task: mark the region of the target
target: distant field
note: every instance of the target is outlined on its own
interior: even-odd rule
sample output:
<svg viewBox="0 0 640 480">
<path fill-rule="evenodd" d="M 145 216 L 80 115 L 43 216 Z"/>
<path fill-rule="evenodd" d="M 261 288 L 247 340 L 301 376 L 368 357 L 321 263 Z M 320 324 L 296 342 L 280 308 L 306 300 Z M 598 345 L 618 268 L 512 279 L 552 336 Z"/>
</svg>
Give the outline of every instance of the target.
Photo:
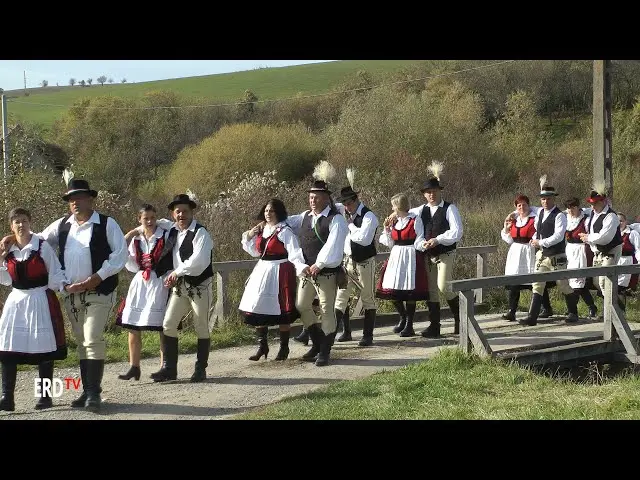
<svg viewBox="0 0 640 480">
<path fill-rule="evenodd" d="M 267 68 L 233 73 L 126 84 L 94 84 L 90 87 L 71 86 L 28 89 L 29 96 L 25 97 L 22 89 L 4 92 L 9 98 L 8 112 L 10 124 L 20 120 L 49 127 L 75 102 L 84 97 L 91 97 L 103 95 L 124 96 L 141 96 L 146 92 L 160 89 L 174 91 L 187 97 L 202 99 L 215 103 L 241 100 L 246 90 L 250 90 L 260 99 L 272 99 L 304 94 L 315 94 L 327 92 L 337 85 L 347 76 L 361 70 L 365 70 L 373 75 L 398 70 L 408 65 L 415 64 L 418 60 L 348 60 L 277 68 Z M 35 104 L 49 104 L 62 106 L 44 106 Z"/>
</svg>

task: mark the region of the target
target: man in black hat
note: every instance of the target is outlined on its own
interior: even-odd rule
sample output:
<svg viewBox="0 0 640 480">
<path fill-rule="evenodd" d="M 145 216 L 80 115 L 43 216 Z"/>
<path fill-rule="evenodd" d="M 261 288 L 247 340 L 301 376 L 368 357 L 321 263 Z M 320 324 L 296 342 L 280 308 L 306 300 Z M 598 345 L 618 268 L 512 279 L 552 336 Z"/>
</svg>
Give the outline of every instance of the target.
<svg viewBox="0 0 640 480">
<path fill-rule="evenodd" d="M 604 266 L 617 265 L 622 254 L 623 241 L 620 229 L 620 221 L 618 215 L 607 202 L 608 198 L 604 186 L 591 191 L 590 196 L 586 199 L 592 206 L 588 220 L 587 233 L 579 234 L 580 238 L 583 242 L 588 244 L 594 254 L 593 266 Z M 604 296 L 605 287 L 605 275 L 594 279 L 594 283 Z M 618 294 L 618 302 L 621 309 L 625 309 L 624 295 Z"/>
<path fill-rule="evenodd" d="M 567 269 L 567 263 L 565 237 L 567 222 L 566 214 L 559 209 L 555 202 L 555 198 L 558 194 L 553 187 L 546 184 L 546 175 L 541 178 L 540 185 L 541 189 L 540 194 L 542 208 L 538 210 L 535 221 L 536 231 L 530 243 L 537 249 L 536 256 L 536 261 L 534 273 Z M 528 316 L 520 320 L 519 324 L 532 326 L 536 325 L 542 304 L 546 281 L 532 282 L 532 298 Z M 559 289 L 564 294 L 568 312 L 566 323 L 578 322 L 577 308 L 579 296 L 571 287 L 568 279 L 555 281 Z"/>
<path fill-rule="evenodd" d="M 427 273 L 430 299 L 427 303 L 429 313 L 430 325 L 420 333 L 423 337 L 436 338 L 440 336 L 440 307 L 439 292 L 444 295 L 454 318 L 454 333 L 459 333 L 459 299 L 458 294 L 447 290 L 447 282 L 451 281 L 457 243 L 463 236 L 463 227 L 461 218 L 457 207 L 453 204 L 442 199 L 442 191 L 444 187 L 440 184 L 439 173 L 441 168 L 429 167 L 434 170 L 434 175 L 423 184 L 421 191 L 427 203 L 409 211 L 421 218 L 424 226 L 424 241 L 416 245 L 416 249 L 425 253 L 425 266 Z"/>
<path fill-rule="evenodd" d="M 73 408 L 84 408 L 93 412 L 99 411 L 101 403 L 100 397 L 106 349 L 104 330 L 108 319 L 116 300 L 116 288 L 118 284 L 118 274 L 125 266 L 128 256 L 128 248 L 122 231 L 114 218 L 93 211 L 94 201 L 98 192 L 89 188 L 88 181 L 71 178 L 68 184 L 68 191 L 61 197 L 68 202 L 71 214 L 57 220 L 48 226 L 39 236 L 45 239 L 54 249 L 58 249 L 60 262 L 70 284 L 65 286 L 66 295 L 63 302 L 76 340 L 83 388 L 83 394 L 70 404 Z"/>
<path fill-rule="evenodd" d="M 377 309 L 374 295 L 376 258 L 375 236 L 378 225 L 378 220 L 374 213 L 358 199 L 358 193 L 350 186 L 341 189 L 340 196 L 336 205 L 340 210 L 344 209 L 348 227 L 348 233 L 344 246 L 344 265 L 348 273 L 349 278 L 347 288 L 342 288 L 338 290 L 335 307 L 338 324 L 343 323 L 343 334 L 336 340 L 340 342 L 352 340 L 349 316 L 349 296 L 352 286 L 358 288 L 364 311 L 364 319 L 363 336 L 359 343 L 360 346 L 369 346 L 373 344 L 373 335 Z M 357 283 L 353 281 L 357 278 Z"/>
<path fill-rule="evenodd" d="M 187 194 L 178 194 L 168 206 L 174 221 L 163 219 L 156 221 L 159 226 L 167 230 L 165 246 L 158 264 L 157 274 L 161 276 L 171 271 L 165 281 L 165 286 L 172 289 L 163 321 L 163 364 L 160 370 L 150 376 L 155 382 L 177 380 L 178 344 L 178 332 L 180 321 L 192 310 L 194 328 L 198 337 L 197 350 L 197 360 L 191 382 L 201 382 L 205 380 L 210 348 L 209 313 L 213 303 L 212 290 L 213 267 L 212 263 L 213 241 L 207 229 L 193 218 L 197 205 Z M 138 232 L 143 227 L 138 227 L 126 235 Z"/>
<path fill-rule="evenodd" d="M 324 180 L 316 180 L 308 191 L 310 209 L 301 214 L 288 217 L 287 221 L 299 238 L 301 248 L 307 265 L 299 274 L 304 275 L 298 285 L 296 306 L 301 316 L 301 321 L 307 329 L 313 343 L 312 348 L 303 356 L 303 360 L 315 362 L 316 366 L 328 365 L 330 352 L 335 339 L 337 323 L 335 311 L 336 296 L 338 287 L 338 275 L 342 268 L 344 245 L 348 232 L 347 223 L 345 219 L 331 202 L 330 192 Z M 313 310 L 312 303 L 317 292 L 321 313 L 321 321 L 318 320 Z"/>
</svg>

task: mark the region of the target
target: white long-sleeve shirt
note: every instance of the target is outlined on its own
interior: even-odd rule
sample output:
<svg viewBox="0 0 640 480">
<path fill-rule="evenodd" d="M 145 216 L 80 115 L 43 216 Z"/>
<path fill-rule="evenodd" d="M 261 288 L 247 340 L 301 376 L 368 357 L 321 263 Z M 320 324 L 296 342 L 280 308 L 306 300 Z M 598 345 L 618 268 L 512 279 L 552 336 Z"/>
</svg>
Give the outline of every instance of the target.
<svg viewBox="0 0 640 480">
<path fill-rule="evenodd" d="M 620 224 L 618 216 L 614 214 L 607 215 L 611 210 L 607 204 L 600 213 L 594 213 L 593 218 L 589 220 L 588 229 L 589 234 L 588 235 L 587 240 L 593 252 L 598 252 L 597 245 L 606 245 L 612 241 L 616 233 L 619 229 Z M 604 215 L 606 215 L 603 220 L 601 229 L 597 233 L 593 231 L 593 226 L 599 217 Z"/>
<path fill-rule="evenodd" d="M 333 218 L 329 226 L 329 235 L 327 240 L 318 254 L 315 264 L 319 269 L 338 267 L 342 263 L 344 252 L 344 248 L 345 240 L 349 232 L 345 218 L 340 214 L 336 214 Z M 306 211 L 300 214 L 289 216 L 286 221 L 296 234 L 298 234 L 305 216 L 310 211 Z M 330 210 L 330 204 L 324 210 L 317 215 L 311 212 L 311 226 L 314 227 L 319 217 L 323 216 L 328 217 Z"/>
<path fill-rule="evenodd" d="M 45 264 L 48 274 L 48 288 L 54 291 L 64 292 L 64 285 L 70 283 L 67 279 L 64 271 L 54 250 L 47 242 L 43 242 L 40 254 Z M 8 252 L 13 254 L 16 260 L 20 262 L 28 259 L 32 251 L 37 251 L 40 246 L 41 241 L 36 235 L 32 235 L 30 242 L 21 249 L 14 243 Z M 12 280 L 7 268 L 7 263 L 5 259 L 0 267 L 0 284 L 7 286 L 12 286 Z"/>
<path fill-rule="evenodd" d="M 411 218 L 415 218 L 414 225 L 414 230 L 416 234 L 416 238 L 414 242 L 414 248 L 417 249 L 417 245 L 421 245 L 424 241 L 424 227 L 421 218 L 410 211 L 406 217 L 399 217 L 393 227 L 386 227 L 383 231 L 379 238 L 379 243 L 391 249 L 395 244 L 395 243 L 391 235 L 392 229 L 401 230 L 405 228 Z"/>
<path fill-rule="evenodd" d="M 147 239 L 144 234 L 137 235 L 129 242 L 128 253 L 129 254 L 126 265 L 127 270 L 133 273 L 137 273 L 140 269 L 137 260 L 137 253 L 135 247 L 135 241 L 139 239 L 141 249 L 143 254 L 150 254 L 158 241 L 160 239 L 167 234 L 166 230 L 158 226 L 150 239 Z"/>
<path fill-rule="evenodd" d="M 372 211 L 368 211 L 363 217 L 360 228 L 352 223 L 348 223 L 348 234 L 345 240 L 344 249 L 344 253 L 351 256 L 351 242 L 364 246 L 370 245 L 374 240 L 375 234 L 379 224 L 378 218 L 376 216 Z M 361 214 L 364 204 L 360 202 L 356 212 L 352 215 L 347 212 L 343 204 L 339 203 L 334 204 L 341 214 L 348 215 L 353 218 Z"/>
<path fill-rule="evenodd" d="M 297 237 L 290 228 L 285 227 L 285 222 L 281 222 L 274 226 L 266 224 L 263 229 L 263 237 L 266 239 L 270 238 L 274 231 L 278 228 L 281 228 L 277 235 L 277 239 L 283 243 L 287 252 L 287 258 L 294 266 L 299 276 L 307 265 Z M 257 234 L 248 240 L 247 232 L 243 232 L 241 241 L 243 250 L 248 253 L 253 257 L 260 258 L 263 253 L 257 249 Z"/>
<path fill-rule="evenodd" d="M 564 239 L 567 225 L 567 218 L 565 212 L 559 211 L 554 220 L 554 233 L 550 236 L 544 239 L 541 238 L 540 234 L 537 230 L 533 238 L 539 241 L 540 248 L 548 248 L 558 243 Z M 547 210 L 543 208 L 539 208 L 536 217 L 535 222 L 536 230 L 541 217 L 543 223 L 554 209 L 559 207 L 555 206 L 550 210 Z"/>
<path fill-rule="evenodd" d="M 639 265 L 640 263 L 640 235 L 638 232 L 627 227 L 624 231 L 621 232 L 622 235 L 629 233 L 629 242 L 633 245 L 634 249 L 634 255 Z"/>
<path fill-rule="evenodd" d="M 66 222 L 71 224 L 66 243 L 64 258 L 66 277 L 72 283 L 84 282 L 93 274 L 90 249 L 90 244 L 94 224 L 100 224 L 99 212 L 94 211 L 89 220 L 80 225 L 72 214 Z M 104 280 L 109 277 L 118 274 L 125 266 L 128 256 L 128 247 L 122 230 L 112 217 L 108 217 L 106 228 L 107 241 L 112 252 L 96 273 Z M 64 217 L 55 221 L 37 235 L 44 239 L 54 250 L 58 248 L 58 230 Z"/>
<path fill-rule="evenodd" d="M 451 245 L 460 241 L 463 235 L 463 227 L 460 214 L 457 208 L 454 204 L 450 204 L 446 212 L 446 219 L 449 224 L 449 229 L 435 237 L 438 243 L 445 246 Z M 424 204 L 420 206 L 409 210 L 409 212 L 414 214 L 420 219 L 423 210 L 427 205 Z M 431 217 L 434 216 L 438 208 L 442 208 L 444 205 L 444 199 L 437 205 L 427 207 L 430 208 Z M 416 243 L 416 248 L 420 251 L 425 251 L 421 241 L 421 244 Z"/>
</svg>

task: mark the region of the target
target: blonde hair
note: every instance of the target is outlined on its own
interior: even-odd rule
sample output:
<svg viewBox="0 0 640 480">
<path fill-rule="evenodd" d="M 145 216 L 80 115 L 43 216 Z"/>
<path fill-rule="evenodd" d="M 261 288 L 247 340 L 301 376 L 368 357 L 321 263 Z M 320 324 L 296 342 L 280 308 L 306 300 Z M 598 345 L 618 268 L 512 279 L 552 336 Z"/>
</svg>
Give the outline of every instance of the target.
<svg viewBox="0 0 640 480">
<path fill-rule="evenodd" d="M 408 211 L 410 208 L 410 202 L 408 198 L 405 194 L 400 193 L 395 195 L 391 198 L 391 205 L 401 211 Z"/>
</svg>

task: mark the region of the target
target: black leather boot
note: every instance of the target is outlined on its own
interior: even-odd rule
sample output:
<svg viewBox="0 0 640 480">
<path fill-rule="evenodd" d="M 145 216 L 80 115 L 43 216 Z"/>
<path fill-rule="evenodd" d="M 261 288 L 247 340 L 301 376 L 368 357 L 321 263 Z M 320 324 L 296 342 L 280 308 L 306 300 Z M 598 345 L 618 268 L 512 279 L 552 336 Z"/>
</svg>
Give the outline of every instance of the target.
<svg viewBox="0 0 640 480">
<path fill-rule="evenodd" d="M 459 297 L 457 296 L 451 300 L 447 300 L 447 302 L 454 318 L 454 334 L 459 334 L 459 325 L 460 321 L 459 312 Z"/>
<path fill-rule="evenodd" d="M 39 364 L 38 368 L 39 376 L 42 379 L 46 378 L 50 380 L 50 385 L 52 385 L 54 365 L 54 361 L 47 361 Z M 43 409 L 49 408 L 53 406 L 52 402 L 52 398 L 49 394 L 45 394 L 40 397 L 34 408 L 38 410 Z"/>
<path fill-rule="evenodd" d="M 205 339 L 198 339 L 197 348 L 197 359 L 193 373 L 190 379 L 190 383 L 196 383 L 204 381 L 206 378 L 206 367 L 207 369 L 211 341 L 209 337 Z M 265 333 L 265 341 L 266 339 L 266 331 Z M 267 353 L 268 351 L 268 345 L 267 347 Z M 266 352 L 265 357 L 266 359 Z"/>
<path fill-rule="evenodd" d="M 17 376 L 17 364 L 2 362 L 2 397 L 0 397 L 0 411 L 15 411 L 15 406 L 14 395 Z"/>
<path fill-rule="evenodd" d="M 429 312 L 430 319 L 430 323 L 428 327 L 420 333 L 422 336 L 428 338 L 436 338 L 440 337 L 440 302 L 428 302 L 427 304 Z"/>
<path fill-rule="evenodd" d="M 323 345 L 325 339 L 325 335 L 321 328 L 320 323 L 313 323 L 308 329 L 311 340 L 313 344 L 310 350 L 301 357 L 305 361 L 315 361 L 317 355 L 319 354 L 321 346 Z"/>
<path fill-rule="evenodd" d="M 537 320 L 540 314 L 540 311 L 543 299 L 543 295 L 532 293 L 532 299 L 528 315 L 524 318 L 519 321 L 520 325 L 534 326 L 537 324 Z"/>
<path fill-rule="evenodd" d="M 394 333 L 400 333 L 405 328 L 407 321 L 407 315 L 405 307 L 403 301 L 396 301 L 398 300 L 392 302 L 394 306 L 400 315 L 400 319 L 397 325 L 393 329 Z"/>
<path fill-rule="evenodd" d="M 376 313 L 376 309 L 367 309 L 364 313 L 364 321 L 363 334 L 362 338 L 359 343 L 359 346 L 371 346 L 373 343 L 373 333 L 375 326 Z"/>
<path fill-rule="evenodd" d="M 509 289 L 509 310 L 506 314 L 502 315 L 502 318 L 511 322 L 516 321 L 516 313 L 519 302 L 520 296 L 520 290 L 518 286 L 511 286 Z"/>
<path fill-rule="evenodd" d="M 347 305 L 347 309 L 344 313 L 337 309 L 335 310 L 336 318 L 340 318 L 343 325 L 343 331 L 341 335 L 337 339 L 338 342 L 352 341 L 352 333 L 350 325 L 350 319 L 349 308 Z"/>
<path fill-rule="evenodd" d="M 289 346 L 290 330 L 282 331 L 282 329 L 279 333 L 280 341 L 280 348 L 275 359 L 275 360 L 279 361 L 283 361 L 287 359 L 290 351 Z"/>
<path fill-rule="evenodd" d="M 152 379 L 156 382 L 162 382 L 177 379 L 178 344 L 178 338 L 165 335 L 163 342 L 164 351 L 163 352 L 163 366 L 158 372 L 152 375 Z"/>
<path fill-rule="evenodd" d="M 575 323 L 579 321 L 578 312 L 578 308 L 579 294 L 576 292 L 570 293 L 572 294 L 565 295 L 565 300 L 568 312 L 565 322 L 568 323 Z"/>
<path fill-rule="evenodd" d="M 137 381 L 140 379 L 141 371 L 140 367 L 131 365 L 127 373 L 118 375 L 118 378 L 122 380 L 128 380 L 132 378 L 133 378 Z"/>
<path fill-rule="evenodd" d="M 549 287 L 545 287 L 545 289 L 542 298 L 542 307 L 540 312 L 538 316 L 540 318 L 548 318 L 554 315 L 553 310 L 551 306 L 549 295 Z"/>
<path fill-rule="evenodd" d="M 88 360 L 84 359 L 79 361 L 80 370 L 81 378 L 81 384 L 83 389 L 83 393 L 75 400 L 71 402 L 71 408 L 84 408 L 86 402 L 87 396 L 86 386 L 87 384 L 87 361 Z"/>
<path fill-rule="evenodd" d="M 589 317 L 593 318 L 597 318 L 597 307 L 594 300 L 592 295 L 589 289 L 585 287 L 579 290 L 579 292 L 583 300 L 589 309 Z"/>
<path fill-rule="evenodd" d="M 330 352 L 335 340 L 336 332 L 334 332 L 325 336 L 319 352 L 316 359 L 315 364 L 317 366 L 325 366 L 329 364 L 330 356 Z"/>
<path fill-rule="evenodd" d="M 101 406 L 101 399 L 100 395 L 101 391 L 101 385 L 104 369 L 104 360 L 99 360 L 93 359 L 91 360 L 87 360 L 87 386 L 86 388 L 87 398 L 84 406 L 86 411 L 87 410 L 97 414 L 100 410 Z"/>
<path fill-rule="evenodd" d="M 268 328 L 266 327 L 256 328 L 256 333 L 259 347 L 255 354 L 249 357 L 249 360 L 254 361 L 258 361 L 264 355 L 266 361 L 269 350 L 268 341 Z"/>
<path fill-rule="evenodd" d="M 406 310 L 407 320 L 404 328 L 399 334 L 400 337 L 411 337 L 416 335 L 413 328 L 413 323 L 415 314 L 416 306 L 416 301 L 406 301 Z"/>
<path fill-rule="evenodd" d="M 308 345 L 310 337 L 308 331 L 304 326 L 301 332 L 298 336 L 294 337 L 294 340 L 301 343 L 306 346 Z"/>
</svg>

